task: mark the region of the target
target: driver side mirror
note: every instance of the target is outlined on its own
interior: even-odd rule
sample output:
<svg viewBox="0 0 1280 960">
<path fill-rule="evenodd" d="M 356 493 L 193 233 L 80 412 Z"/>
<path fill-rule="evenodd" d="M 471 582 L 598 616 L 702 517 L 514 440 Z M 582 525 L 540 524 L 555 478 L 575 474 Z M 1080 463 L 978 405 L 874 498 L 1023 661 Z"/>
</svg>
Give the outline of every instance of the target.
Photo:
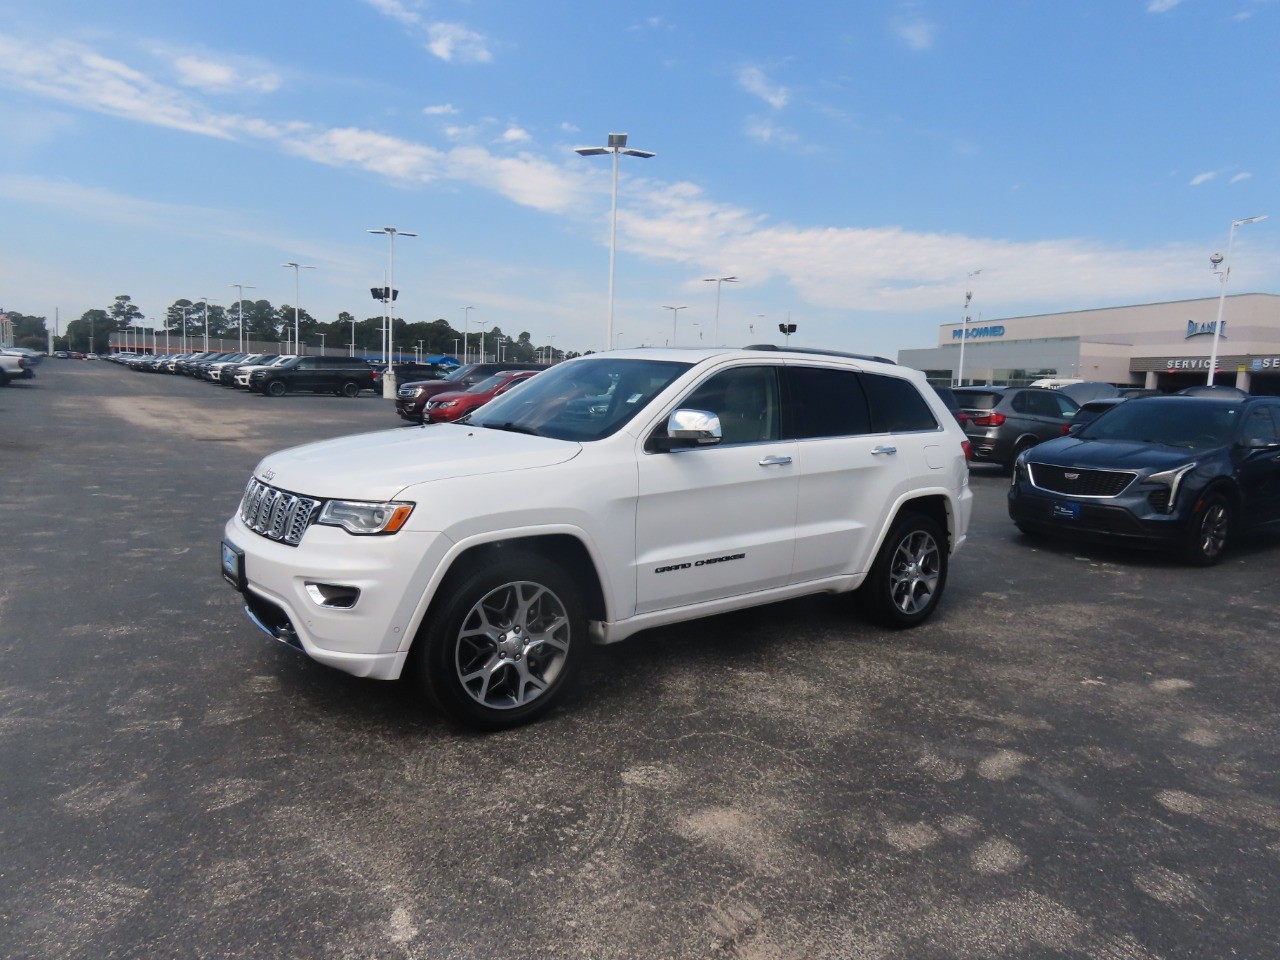
<svg viewBox="0 0 1280 960">
<path fill-rule="evenodd" d="M 692 409 L 678 409 L 669 416 L 666 426 L 666 436 L 654 436 L 653 447 L 658 450 L 667 450 L 719 444 L 723 437 L 722 428 L 718 415 L 712 412 Z"/>
</svg>

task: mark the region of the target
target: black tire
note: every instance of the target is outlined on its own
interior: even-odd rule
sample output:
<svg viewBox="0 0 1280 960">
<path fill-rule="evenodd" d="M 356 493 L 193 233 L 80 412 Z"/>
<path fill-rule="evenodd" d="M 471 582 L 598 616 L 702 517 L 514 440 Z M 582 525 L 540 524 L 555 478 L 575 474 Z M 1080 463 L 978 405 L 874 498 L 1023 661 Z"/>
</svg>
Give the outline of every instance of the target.
<svg viewBox="0 0 1280 960">
<path fill-rule="evenodd" d="M 495 730 L 527 723 L 549 710 L 569 686 L 588 645 L 584 607 L 574 580 L 555 562 L 531 554 L 519 553 L 477 567 L 445 587 L 441 602 L 418 635 L 412 661 L 418 682 L 442 712 L 457 722 L 476 729 Z"/>
<path fill-rule="evenodd" d="M 1004 475 L 1008 476 L 1012 475 L 1015 463 L 1019 455 L 1025 451 L 1035 446 L 1036 442 L 1034 439 L 1024 438 L 1017 443 L 1013 450 L 1010 460 L 1006 463 L 1001 464 L 1001 469 Z"/>
<path fill-rule="evenodd" d="M 360 387 L 358 383 L 354 381 L 348 380 L 343 383 L 339 389 L 341 395 L 348 398 L 354 398 L 358 396 L 360 392 Z"/>
<path fill-rule="evenodd" d="M 886 537 L 865 581 L 858 591 L 860 601 L 867 615 L 880 624 L 895 629 L 905 629 L 920 625 L 932 615 L 945 589 L 949 565 L 946 536 L 935 521 L 921 514 L 909 512 L 898 516 Z"/>
<path fill-rule="evenodd" d="M 287 384 L 282 380 L 272 380 L 265 385 L 263 393 L 273 397 L 283 397 L 287 392 Z"/>
<path fill-rule="evenodd" d="M 1234 509 L 1230 500 L 1223 493 L 1211 492 L 1203 498 L 1190 523 L 1181 551 L 1181 558 L 1190 565 L 1205 567 L 1214 565 L 1221 561 L 1231 535 Z"/>
<path fill-rule="evenodd" d="M 10 379 L 6 371 L 0 370 L 0 387 L 7 387 Z"/>
</svg>

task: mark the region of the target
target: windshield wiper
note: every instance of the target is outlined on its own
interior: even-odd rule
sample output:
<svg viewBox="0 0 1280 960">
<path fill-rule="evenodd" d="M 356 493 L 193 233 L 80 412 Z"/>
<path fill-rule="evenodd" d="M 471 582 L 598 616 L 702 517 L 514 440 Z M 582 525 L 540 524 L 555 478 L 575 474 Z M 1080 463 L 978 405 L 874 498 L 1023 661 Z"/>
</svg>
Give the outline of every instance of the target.
<svg viewBox="0 0 1280 960">
<path fill-rule="evenodd" d="M 536 430 L 509 421 L 504 423 L 485 423 L 481 425 L 487 428 L 536 436 L 542 436 Z"/>
</svg>

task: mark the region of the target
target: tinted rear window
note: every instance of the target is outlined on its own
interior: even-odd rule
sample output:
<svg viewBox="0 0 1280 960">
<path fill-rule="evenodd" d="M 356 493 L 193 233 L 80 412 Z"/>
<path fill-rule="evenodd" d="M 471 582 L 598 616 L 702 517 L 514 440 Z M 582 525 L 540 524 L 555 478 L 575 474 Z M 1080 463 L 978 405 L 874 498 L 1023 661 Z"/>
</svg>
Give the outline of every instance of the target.
<svg viewBox="0 0 1280 960">
<path fill-rule="evenodd" d="M 873 429 L 877 432 L 899 433 L 906 432 L 935 430 L 939 427 L 932 410 L 913 384 L 904 378 L 877 374 L 863 373 L 861 377 L 870 407 Z"/>
<path fill-rule="evenodd" d="M 991 410 L 998 404 L 1003 397 L 1002 392 L 992 391 L 956 391 L 956 395 L 962 408 L 984 410 Z"/>
</svg>

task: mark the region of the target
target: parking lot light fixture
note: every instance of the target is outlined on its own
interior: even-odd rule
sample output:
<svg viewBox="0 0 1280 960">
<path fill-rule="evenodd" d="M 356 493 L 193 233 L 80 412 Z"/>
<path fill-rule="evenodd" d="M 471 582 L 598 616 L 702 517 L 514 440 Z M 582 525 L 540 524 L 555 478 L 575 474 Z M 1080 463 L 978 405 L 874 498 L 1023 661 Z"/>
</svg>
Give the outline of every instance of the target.
<svg viewBox="0 0 1280 960">
<path fill-rule="evenodd" d="M 394 337 L 393 326 L 395 293 L 394 272 L 394 260 L 395 240 L 397 236 L 416 237 L 416 233 L 398 230 L 394 227 L 386 227 L 366 230 L 371 234 L 386 234 L 389 239 L 388 277 L 386 295 L 385 327 L 384 342 L 385 347 L 384 354 L 388 366 L 383 378 L 383 398 L 392 399 L 396 396 L 396 386 L 394 372 L 391 366 L 391 349 Z"/>
<path fill-rule="evenodd" d="M 612 155 L 612 187 L 608 306 L 608 323 L 606 343 L 606 349 L 613 343 L 615 262 L 616 258 L 616 238 L 618 183 L 618 159 L 620 154 L 640 158 L 653 158 L 655 153 L 627 147 L 628 133 L 609 133 L 606 147 L 575 147 L 575 152 L 582 156 Z"/>
<path fill-rule="evenodd" d="M 245 344 L 243 321 L 243 289 L 257 289 L 253 285 L 235 284 L 229 285 L 238 289 L 238 300 L 237 298 L 238 312 L 239 351 L 244 353 L 244 342 Z"/>
<path fill-rule="evenodd" d="M 1235 228 L 1268 219 L 1267 214 L 1232 221 L 1229 230 L 1229 238 L 1226 256 L 1216 254 L 1209 259 L 1220 279 L 1220 293 L 1216 321 L 1213 329 L 1212 344 L 1206 383 L 1212 386 L 1215 381 L 1220 335 L 1224 317 L 1225 293 L 1229 275 Z"/>
<path fill-rule="evenodd" d="M 704 278 L 704 282 L 715 282 L 717 285 L 714 334 L 713 346 L 720 346 L 719 339 L 719 322 L 721 289 L 723 282 L 738 282 L 737 276 L 726 276 L 724 277 L 716 277 Z"/>
<path fill-rule="evenodd" d="M 674 347 L 678 345 L 678 315 L 679 311 L 688 308 L 684 305 L 678 306 L 670 306 L 664 305 L 663 308 L 672 311 L 673 323 L 673 333 L 671 342 L 671 346 Z"/>
<path fill-rule="evenodd" d="M 299 311 L 300 287 L 299 274 L 301 269 L 316 269 L 316 266 L 304 265 L 293 261 L 282 264 L 282 267 L 294 269 L 295 275 L 295 321 L 293 334 L 294 352 L 301 354 L 299 334 Z"/>
</svg>

